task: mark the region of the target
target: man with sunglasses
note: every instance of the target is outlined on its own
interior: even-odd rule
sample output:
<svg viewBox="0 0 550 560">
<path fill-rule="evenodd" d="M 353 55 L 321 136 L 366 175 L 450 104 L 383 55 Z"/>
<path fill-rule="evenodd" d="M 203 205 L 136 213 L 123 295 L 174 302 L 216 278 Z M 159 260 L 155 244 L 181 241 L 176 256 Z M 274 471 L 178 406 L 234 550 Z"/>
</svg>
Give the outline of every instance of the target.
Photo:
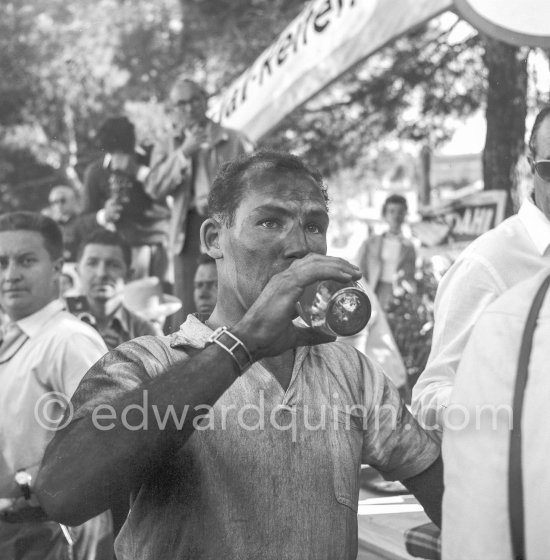
<svg viewBox="0 0 550 560">
<path fill-rule="evenodd" d="M 441 438 L 450 397 L 460 359 L 474 326 L 487 306 L 509 289 L 524 280 L 531 278 L 544 268 L 550 266 L 550 104 L 538 113 L 530 135 L 528 160 L 533 174 L 533 190 L 523 202 L 517 214 L 509 218 L 473 242 L 459 257 L 444 277 L 438 289 L 435 304 L 435 325 L 431 352 L 426 368 L 413 388 L 412 410 L 424 426 L 430 428 L 435 436 Z"/>
<path fill-rule="evenodd" d="M 173 325 L 178 326 L 188 313 L 195 311 L 193 296 L 194 287 L 193 283 L 200 251 L 199 233 L 201 224 L 206 218 L 207 200 L 213 178 L 220 165 L 250 150 L 252 146 L 243 135 L 210 120 L 206 115 L 208 101 L 206 91 L 196 83 L 181 76 L 174 84 L 169 95 L 169 108 L 173 128 L 170 134 L 154 147 L 151 158 L 151 168 L 145 183 L 146 192 L 154 199 L 161 199 L 169 195 L 174 197 L 169 232 L 169 250 L 173 258 L 175 295 L 183 301 L 182 310 L 173 316 Z"/>
</svg>

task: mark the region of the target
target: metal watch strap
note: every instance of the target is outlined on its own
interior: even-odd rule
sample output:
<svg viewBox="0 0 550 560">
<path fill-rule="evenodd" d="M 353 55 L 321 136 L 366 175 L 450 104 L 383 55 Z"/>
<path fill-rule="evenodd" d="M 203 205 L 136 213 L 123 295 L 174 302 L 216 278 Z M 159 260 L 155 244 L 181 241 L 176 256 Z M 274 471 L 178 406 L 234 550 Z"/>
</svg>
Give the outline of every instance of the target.
<svg viewBox="0 0 550 560">
<path fill-rule="evenodd" d="M 212 343 L 216 344 L 228 352 L 239 367 L 241 375 L 243 373 L 252 365 L 253 360 L 247 348 L 235 335 L 228 331 L 227 327 L 223 326 L 216 329 L 208 339 L 208 343 Z"/>
</svg>

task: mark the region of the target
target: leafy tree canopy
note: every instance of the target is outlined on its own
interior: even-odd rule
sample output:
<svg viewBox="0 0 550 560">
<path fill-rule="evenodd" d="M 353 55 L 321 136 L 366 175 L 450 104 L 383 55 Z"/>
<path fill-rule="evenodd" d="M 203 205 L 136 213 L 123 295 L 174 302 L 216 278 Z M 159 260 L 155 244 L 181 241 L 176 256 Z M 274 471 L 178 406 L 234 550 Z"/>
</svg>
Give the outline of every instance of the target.
<svg viewBox="0 0 550 560">
<path fill-rule="evenodd" d="M 144 137 L 154 133 L 144 130 L 162 121 L 161 102 L 175 76 L 182 71 L 204 82 L 212 93 L 220 91 L 242 72 L 273 40 L 303 7 L 305 0 L 94 0 L 42 0 L 38 2 L 11 0 L 0 3 L 0 67 L 4 79 L 0 85 L 0 145 L 13 145 L 13 138 L 26 138 L 29 155 L 60 170 L 90 160 L 95 132 L 105 117 L 127 110 Z M 448 14 L 408 34 L 344 75 L 339 81 L 289 116 L 263 143 L 298 151 L 329 174 L 345 168 L 375 169 L 378 145 L 383 138 L 407 139 L 436 146 L 450 135 L 456 122 L 484 105 L 488 78 L 484 57 L 485 44 L 472 29 Z M 0 165 L 0 184 L 7 180 Z"/>
</svg>

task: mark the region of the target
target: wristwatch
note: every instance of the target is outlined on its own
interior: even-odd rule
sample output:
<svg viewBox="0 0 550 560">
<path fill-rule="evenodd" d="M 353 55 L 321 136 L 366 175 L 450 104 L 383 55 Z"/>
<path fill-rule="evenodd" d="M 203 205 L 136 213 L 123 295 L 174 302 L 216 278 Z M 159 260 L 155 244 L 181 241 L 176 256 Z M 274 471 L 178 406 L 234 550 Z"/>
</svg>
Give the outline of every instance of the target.
<svg viewBox="0 0 550 560">
<path fill-rule="evenodd" d="M 236 337 L 233 333 L 229 332 L 226 326 L 223 326 L 216 329 L 208 339 L 207 342 L 210 344 L 215 343 L 229 353 L 240 369 L 240 374 L 244 373 L 253 363 L 252 357 L 249 351 L 241 340 Z"/>
<path fill-rule="evenodd" d="M 19 469 L 15 474 L 15 481 L 21 491 L 23 495 L 26 500 L 30 500 L 31 496 L 31 491 L 30 484 L 31 486 L 32 476 L 28 472 L 23 469 Z"/>
</svg>

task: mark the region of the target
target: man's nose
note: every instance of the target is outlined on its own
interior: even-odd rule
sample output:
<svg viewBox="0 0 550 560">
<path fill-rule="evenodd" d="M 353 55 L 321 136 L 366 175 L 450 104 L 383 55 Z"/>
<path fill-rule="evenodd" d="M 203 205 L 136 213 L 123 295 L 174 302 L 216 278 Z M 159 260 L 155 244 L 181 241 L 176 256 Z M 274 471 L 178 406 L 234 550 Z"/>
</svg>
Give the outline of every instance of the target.
<svg viewBox="0 0 550 560">
<path fill-rule="evenodd" d="M 5 270 L 3 275 L 5 280 L 9 280 L 12 281 L 17 280 L 21 278 L 21 269 L 15 260 L 10 260 Z"/>
<path fill-rule="evenodd" d="M 97 265 L 96 270 L 96 274 L 101 277 L 109 276 L 108 275 L 108 268 L 105 262 L 100 261 Z"/>
<path fill-rule="evenodd" d="M 285 256 L 288 258 L 302 258 L 311 251 L 307 236 L 301 224 L 296 224 L 289 232 L 286 239 Z"/>
<path fill-rule="evenodd" d="M 203 287 L 199 289 L 199 298 L 203 299 L 207 299 L 209 294 L 209 290 L 208 287 Z"/>
</svg>

